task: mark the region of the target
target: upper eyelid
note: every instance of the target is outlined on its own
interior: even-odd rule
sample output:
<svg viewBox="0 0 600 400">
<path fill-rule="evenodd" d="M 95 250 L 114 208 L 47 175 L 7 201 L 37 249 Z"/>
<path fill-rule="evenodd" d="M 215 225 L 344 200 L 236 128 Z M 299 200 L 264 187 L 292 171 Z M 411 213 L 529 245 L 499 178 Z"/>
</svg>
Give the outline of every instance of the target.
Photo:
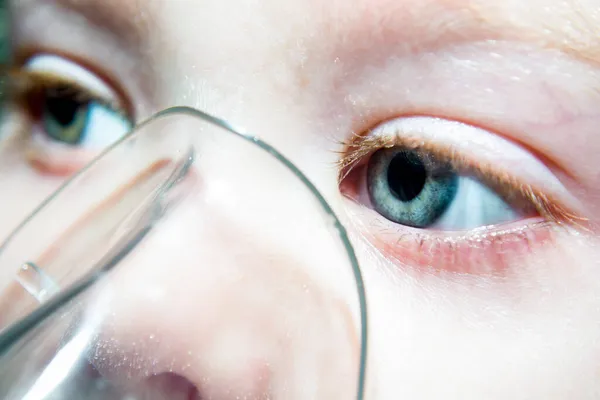
<svg viewBox="0 0 600 400">
<path fill-rule="evenodd" d="M 108 106 L 133 120 L 135 116 L 132 100 L 118 78 L 114 76 L 112 71 L 104 69 L 96 63 L 91 62 L 85 57 L 53 47 L 29 45 L 15 50 L 14 63 L 6 68 L 15 77 L 21 76 L 22 82 L 33 77 L 41 78 L 45 77 L 52 79 L 47 83 L 65 84 L 73 87 L 90 96 L 90 99 Z M 84 82 L 62 73 L 50 73 L 42 71 L 29 70 L 25 67 L 30 59 L 42 55 L 49 55 L 61 58 L 75 65 L 90 74 L 103 85 L 107 87 L 108 91 L 101 91 L 95 90 Z"/>
<path fill-rule="evenodd" d="M 103 83 L 111 93 L 107 96 L 107 90 L 103 92 L 89 87 L 79 79 L 74 79 L 70 76 L 61 74 L 57 72 L 48 72 L 41 70 L 28 69 L 22 66 L 13 67 L 8 70 L 8 92 L 11 99 L 18 101 L 24 100 L 31 95 L 47 89 L 66 87 L 73 89 L 75 97 L 82 101 L 93 101 L 108 107 L 114 111 L 129 119 L 133 119 L 131 108 L 128 101 L 120 95 L 120 91 L 112 88 L 108 83 Z M 98 81 L 102 81 L 101 76 L 94 76 Z M 92 71 L 87 73 L 95 75 Z M 80 68 L 85 69 L 85 67 L 79 66 Z"/>
<path fill-rule="evenodd" d="M 16 99 L 24 98 L 38 91 L 67 86 L 73 89 L 80 101 L 95 101 L 112 108 L 121 109 L 118 104 L 94 93 L 84 86 L 65 78 L 51 74 L 42 73 L 31 71 L 13 70 L 9 72 L 11 96 Z"/>
<path fill-rule="evenodd" d="M 448 161 L 459 171 L 467 171 L 486 182 L 501 186 L 509 186 L 513 191 L 517 190 L 529 201 L 548 219 L 586 229 L 588 219 L 582 216 L 580 203 L 570 195 L 555 175 L 539 160 L 526 150 L 515 144 L 481 129 L 460 122 L 431 117 L 406 117 L 397 123 L 386 122 L 362 135 L 357 135 L 345 144 L 345 150 L 339 162 L 340 182 L 358 165 L 376 151 L 382 148 L 400 146 L 424 151 L 441 160 Z M 507 151 L 513 152 L 508 158 Z M 519 163 L 521 168 L 516 167 L 515 163 Z M 465 150 L 460 147 L 470 147 Z"/>
<path fill-rule="evenodd" d="M 56 55 L 41 53 L 29 58 L 24 64 L 22 68 L 29 71 L 33 70 L 38 73 L 60 77 L 64 79 L 76 83 L 79 87 L 83 87 L 96 96 L 114 102 L 118 102 L 118 96 L 113 89 L 98 76 L 84 67 L 75 62 Z"/>
<path fill-rule="evenodd" d="M 354 143 L 370 138 L 382 141 L 400 139 L 403 143 L 425 147 L 428 143 L 437 144 L 432 150 L 439 148 L 452 149 L 454 154 L 460 154 L 495 166 L 498 171 L 503 171 L 523 180 L 538 183 L 548 190 L 555 192 L 564 191 L 564 186 L 545 164 L 527 150 L 512 142 L 478 127 L 461 122 L 434 117 L 401 117 L 389 122 L 385 122 L 370 130 L 364 135 L 356 136 Z M 449 152 L 445 151 L 447 158 Z"/>
</svg>

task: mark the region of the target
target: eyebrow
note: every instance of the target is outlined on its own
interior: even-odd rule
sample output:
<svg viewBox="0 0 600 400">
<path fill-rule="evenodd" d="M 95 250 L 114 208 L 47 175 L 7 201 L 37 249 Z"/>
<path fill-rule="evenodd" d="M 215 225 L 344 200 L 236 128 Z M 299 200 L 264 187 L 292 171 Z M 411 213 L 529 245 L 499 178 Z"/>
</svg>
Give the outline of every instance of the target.
<svg viewBox="0 0 600 400">
<path fill-rule="evenodd" d="M 583 0 L 569 0 L 562 2 L 558 2 L 547 7 L 539 7 L 539 4 L 535 4 L 524 1 L 519 4 L 521 8 L 518 12 L 537 16 L 531 22 L 529 26 L 513 26 L 523 33 L 528 33 L 528 38 L 543 47 L 557 49 L 582 61 L 596 65 L 600 65 L 600 4 L 594 5 L 588 0 L 584 6 Z M 492 21 L 496 18 L 493 10 L 487 9 L 483 6 L 476 6 L 472 8 L 485 24 L 492 25 Z M 507 29 L 506 21 L 503 29 Z"/>
<path fill-rule="evenodd" d="M 138 47 L 143 43 L 145 31 L 147 31 L 148 23 L 147 19 L 142 17 L 151 14 L 147 9 L 155 3 L 151 0 L 55 0 L 54 3 L 59 7 L 70 10 L 85 17 L 88 22 L 97 27 L 103 30 L 108 31 L 115 35 L 132 47 Z"/>
<path fill-rule="evenodd" d="M 403 41 L 402 46 L 410 51 L 422 49 L 433 50 L 442 43 L 456 43 L 481 40 L 510 39 L 533 42 L 543 48 L 556 49 L 590 64 L 600 65 L 600 6 L 595 8 L 581 4 L 583 0 L 570 0 L 566 2 L 557 2 L 546 8 L 530 1 L 508 2 L 461 0 L 357 0 L 358 4 L 362 3 L 364 12 L 357 12 L 357 21 L 344 21 L 350 24 L 335 24 L 341 28 L 337 32 L 327 31 L 329 35 L 336 36 L 337 46 L 343 40 L 344 51 L 356 52 L 356 45 L 373 48 L 378 45 L 389 45 L 391 41 Z M 153 16 L 153 10 L 147 10 L 157 4 L 152 0 L 55 0 L 55 4 L 84 16 L 91 23 L 116 35 L 133 47 L 138 47 L 144 42 L 144 36 L 150 29 L 149 17 Z M 529 24 L 517 24 L 506 15 L 501 15 L 503 4 L 508 5 L 510 11 L 516 14 L 528 13 L 538 17 Z M 331 18 L 337 18 L 339 10 L 333 6 Z M 523 8 L 516 11 L 509 7 L 516 5 Z M 336 1 L 331 0 L 330 4 L 335 5 Z M 338 0 L 342 3 L 349 0 Z"/>
<path fill-rule="evenodd" d="M 408 53 L 430 52 L 443 47 L 465 43 L 489 41 L 512 41 L 531 44 L 542 49 L 558 50 L 586 63 L 600 65 L 600 8 L 582 4 L 582 0 L 550 1 L 548 7 L 542 7 L 540 1 L 454 0 L 356 0 L 354 10 L 345 16 L 344 24 L 334 24 L 335 28 L 326 27 L 326 34 L 335 37 L 333 52 L 342 57 L 369 57 L 370 63 L 377 63 L 377 57 L 388 58 L 390 48 L 401 54 Z M 387 48 L 388 52 L 382 52 L 380 48 Z"/>
</svg>

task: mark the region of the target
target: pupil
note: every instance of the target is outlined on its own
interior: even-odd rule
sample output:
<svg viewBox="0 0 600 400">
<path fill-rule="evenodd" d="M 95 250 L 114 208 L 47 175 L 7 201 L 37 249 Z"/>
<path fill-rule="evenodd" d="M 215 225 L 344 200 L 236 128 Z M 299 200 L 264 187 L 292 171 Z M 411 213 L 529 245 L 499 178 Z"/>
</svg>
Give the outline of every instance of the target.
<svg viewBox="0 0 600 400">
<path fill-rule="evenodd" d="M 404 202 L 409 202 L 418 196 L 424 188 L 427 177 L 427 172 L 425 166 L 420 158 L 416 154 L 408 152 L 399 152 L 390 162 L 387 173 L 387 178 L 389 187 L 393 194 L 400 200 Z"/>
<path fill-rule="evenodd" d="M 56 120 L 60 124 L 64 126 L 68 126 L 72 124 L 80 107 L 82 106 L 81 102 L 76 101 L 72 96 L 58 94 L 50 97 L 46 100 L 46 109 Z"/>
</svg>

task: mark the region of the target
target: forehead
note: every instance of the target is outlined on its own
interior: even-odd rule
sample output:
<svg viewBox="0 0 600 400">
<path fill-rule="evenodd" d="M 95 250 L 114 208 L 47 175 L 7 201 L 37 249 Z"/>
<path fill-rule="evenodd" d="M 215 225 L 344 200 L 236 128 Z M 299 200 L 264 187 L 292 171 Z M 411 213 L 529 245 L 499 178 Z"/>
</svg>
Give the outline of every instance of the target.
<svg viewBox="0 0 600 400">
<path fill-rule="evenodd" d="M 232 29 L 245 20 L 252 20 L 267 30 L 274 40 L 282 40 L 299 25 L 305 39 L 313 38 L 320 48 L 324 45 L 354 52 L 357 47 L 364 49 L 391 45 L 399 51 L 413 51 L 463 41 L 474 41 L 518 38 L 533 42 L 543 47 L 555 47 L 593 62 L 600 59 L 599 50 L 600 0 L 503 0 L 289 0 L 282 2 L 277 0 L 53 0 L 53 4 L 66 11 L 83 15 L 92 23 L 117 33 L 124 39 L 139 44 L 156 23 L 176 24 L 181 20 L 211 21 L 211 24 L 230 24 Z M 13 6 L 24 11 L 48 2 L 40 0 L 12 1 Z M 170 16 L 165 22 L 162 16 Z"/>
</svg>

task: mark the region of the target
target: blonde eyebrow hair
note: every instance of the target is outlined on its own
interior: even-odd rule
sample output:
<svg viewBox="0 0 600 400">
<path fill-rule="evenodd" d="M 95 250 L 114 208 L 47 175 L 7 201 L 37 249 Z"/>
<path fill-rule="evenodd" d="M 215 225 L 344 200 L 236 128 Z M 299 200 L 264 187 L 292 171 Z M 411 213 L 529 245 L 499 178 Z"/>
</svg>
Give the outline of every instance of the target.
<svg viewBox="0 0 600 400">
<path fill-rule="evenodd" d="M 85 17 L 89 22 L 95 26 L 111 32 L 127 42 L 132 47 L 139 47 L 143 43 L 144 35 L 149 29 L 150 22 L 148 17 L 153 14 L 151 8 L 155 6 L 155 1 L 151 0 L 54 0 L 55 4 L 62 8 L 73 11 Z"/>
<path fill-rule="evenodd" d="M 330 13 L 330 18 L 340 18 L 341 22 L 331 23 L 325 18 L 321 24 L 322 31 L 316 37 L 331 36 L 327 51 L 341 61 L 354 62 L 366 60 L 371 64 L 385 63 L 391 53 L 398 55 L 437 51 L 442 48 L 469 43 L 501 41 L 520 43 L 544 50 L 555 50 L 575 59 L 590 64 L 600 65 L 600 1 L 596 0 L 352 0 L 353 7 L 343 7 L 348 0 L 329 0 L 327 4 L 318 10 L 322 13 Z"/>
<path fill-rule="evenodd" d="M 588 4 L 584 4 L 582 0 L 573 0 L 551 3 L 549 7 L 540 7 L 540 3 L 529 1 L 512 2 L 520 8 L 519 13 L 530 16 L 519 23 L 515 19 L 511 19 L 509 27 L 506 20 L 498 17 L 498 12 L 501 7 L 492 7 L 488 4 L 471 3 L 470 7 L 471 11 L 480 18 L 483 24 L 501 29 L 513 29 L 523 36 L 525 41 L 531 41 L 544 48 L 555 49 L 587 63 L 600 66 L 600 3 L 596 6 L 591 5 L 591 1 L 587 0 Z"/>
<path fill-rule="evenodd" d="M 356 8 L 365 12 L 359 11 L 358 16 L 362 28 L 343 26 L 348 23 L 355 26 L 357 21 L 347 20 L 336 3 L 346 3 L 351 0 L 328 0 L 316 12 L 327 12 L 328 3 L 334 12 L 330 18 L 339 18 L 346 23 L 336 24 L 342 28 L 330 30 L 326 34 L 340 37 L 345 44 L 364 44 L 365 38 L 369 36 L 370 46 L 381 45 L 390 40 L 380 38 L 384 32 L 402 32 L 399 36 L 409 48 L 422 47 L 436 47 L 441 38 L 451 36 L 457 41 L 493 40 L 508 36 L 549 49 L 556 49 L 575 58 L 591 64 L 600 65 L 600 2 L 597 6 L 591 5 L 595 0 L 538 1 L 532 0 L 356 0 Z M 157 0 L 54 0 L 55 4 L 84 16 L 93 24 L 114 33 L 134 47 L 142 45 L 145 33 L 151 30 L 152 18 L 157 8 Z M 417 40 L 407 40 L 406 32 L 414 31 Z M 20 3 L 36 3 L 44 0 L 19 0 Z M 513 17 L 518 14 L 528 16 L 522 19 Z"/>
</svg>

